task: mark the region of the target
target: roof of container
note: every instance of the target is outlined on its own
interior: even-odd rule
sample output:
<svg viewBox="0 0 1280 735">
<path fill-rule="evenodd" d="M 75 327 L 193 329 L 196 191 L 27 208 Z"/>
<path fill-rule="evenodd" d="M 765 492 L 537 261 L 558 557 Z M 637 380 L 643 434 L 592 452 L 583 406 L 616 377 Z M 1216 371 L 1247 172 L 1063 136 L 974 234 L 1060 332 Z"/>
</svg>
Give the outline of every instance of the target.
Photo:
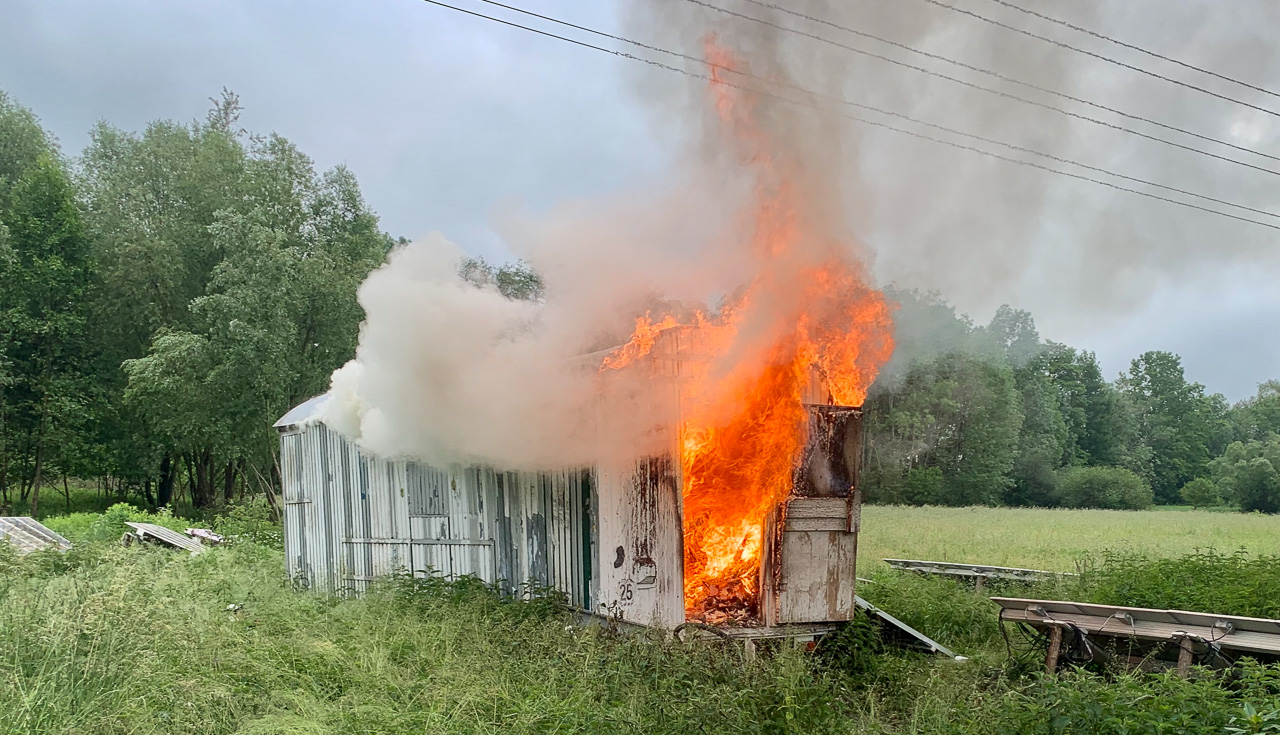
<svg viewBox="0 0 1280 735">
<path fill-rule="evenodd" d="M 305 401 L 292 409 L 274 423 L 273 427 L 281 430 L 301 425 L 316 420 L 324 406 L 328 403 L 331 397 L 330 393 L 325 393 Z"/>
</svg>

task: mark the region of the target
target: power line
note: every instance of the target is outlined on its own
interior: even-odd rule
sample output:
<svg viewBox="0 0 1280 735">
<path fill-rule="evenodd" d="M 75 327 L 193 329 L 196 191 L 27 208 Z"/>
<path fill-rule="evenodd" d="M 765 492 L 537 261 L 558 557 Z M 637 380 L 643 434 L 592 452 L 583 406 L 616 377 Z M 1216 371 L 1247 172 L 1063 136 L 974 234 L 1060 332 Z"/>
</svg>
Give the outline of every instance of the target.
<svg viewBox="0 0 1280 735">
<path fill-rule="evenodd" d="M 845 118 L 958 149 L 966 150 L 999 160 L 1105 186 L 1110 188 L 1276 230 L 1280 230 L 1280 225 L 1264 222 L 1148 192 L 1119 185 L 1114 183 L 1032 162 L 1014 158 L 975 147 L 908 130 L 886 123 L 872 120 L 841 112 Z M 772 93 L 743 86 L 642 57 L 592 44 L 462 8 L 437 0 L 421 0 L 430 4 L 572 44 L 677 73 L 694 79 L 728 86 L 793 104 L 808 107 L 812 105 Z M 639 46 L 679 56 L 684 55 L 637 42 L 629 42 Z M 627 40 L 620 37 L 565 23 L 570 26 L 619 40 Z M 700 62 L 717 69 L 739 73 L 730 68 L 700 60 Z M 542 18 L 553 19 L 526 11 L 519 11 Z M 495 5 L 502 5 L 491 0 L 482 0 Z M 1229 204 L 1242 209 L 1250 209 L 1239 205 Z"/>
<path fill-rule="evenodd" d="M 1004 23 L 995 19 L 937 0 L 923 0 L 923 1 L 1038 40 L 1091 57 L 1155 78 L 1190 89 L 1270 115 L 1280 117 L 1280 113 L 1242 100 L 1218 93 L 1190 83 L 1185 82 L 1084 49 Z"/>
<path fill-rule="evenodd" d="M 1274 155 L 1148 118 L 1012 77 L 997 71 L 986 69 L 863 31 L 762 0 L 742 0 L 748 3 L 794 16 L 817 24 L 824 25 L 854 35 L 866 38 L 1006 82 L 1098 109 L 1127 118 L 1270 159 L 1280 161 L 1280 156 Z M 1017 97 L 1020 101 L 1067 115 L 1072 113 L 1056 107 Z M 1113 126 L 1130 133 L 1141 134 L 1121 126 Z M 1100 124 L 1107 124 L 1084 116 L 1083 119 Z M 722 9 L 707 5 L 705 6 L 718 10 Z M 997 3 L 1006 0 L 992 0 Z M 1234 163 L 1234 159 L 1225 159 Z"/>
<path fill-rule="evenodd" d="M 1280 171 L 1270 168 L 1250 163 L 1166 139 L 1130 128 L 1067 110 L 1001 90 L 968 81 L 852 46 L 828 38 L 721 7 L 702 0 L 686 0 L 686 2 L 734 17 L 785 32 L 794 33 L 839 48 L 950 81 L 957 84 L 1089 122 L 1097 125 L 1124 132 L 1159 143 L 1280 177 Z"/>
<path fill-rule="evenodd" d="M 701 66 L 705 65 L 770 85 L 781 86 L 808 96 L 820 97 L 841 104 L 910 122 L 939 131 L 1093 171 L 1129 181 L 1279 219 L 1280 214 L 1230 202 L 1225 200 L 1071 160 L 1033 149 L 997 140 L 958 129 L 921 120 L 908 115 L 853 101 L 838 96 L 815 92 L 797 85 L 762 78 L 734 68 L 715 64 L 706 59 L 662 48 L 566 21 L 493 0 L 479 0 L 485 3 L 570 28 L 693 62 Z"/>
<path fill-rule="evenodd" d="M 1280 93 L 1209 70 L 1117 39 L 1099 32 L 1073 24 L 1021 6 L 1007 0 L 990 0 L 1006 7 L 1071 29 L 1114 44 L 1155 58 L 1257 91 L 1271 96 L 1280 98 Z"/>
</svg>

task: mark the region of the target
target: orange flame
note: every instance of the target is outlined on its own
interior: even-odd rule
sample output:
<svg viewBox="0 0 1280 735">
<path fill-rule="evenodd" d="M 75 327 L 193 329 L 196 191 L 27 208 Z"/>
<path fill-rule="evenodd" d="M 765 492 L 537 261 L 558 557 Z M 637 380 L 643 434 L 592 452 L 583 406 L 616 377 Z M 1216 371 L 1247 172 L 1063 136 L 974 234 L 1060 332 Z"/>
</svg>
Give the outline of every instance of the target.
<svg viewBox="0 0 1280 735">
<path fill-rule="evenodd" d="M 829 235 L 805 195 L 803 168 L 755 119 L 758 100 L 726 78 L 726 69 L 744 69 L 742 63 L 708 37 L 705 52 L 711 66 L 713 103 L 722 123 L 756 178 L 756 193 L 748 213 L 752 232 L 749 251 L 757 273 L 732 304 L 713 317 L 699 314 L 693 325 L 682 325 L 670 315 L 655 323 L 648 314 L 639 320 L 630 341 L 607 358 L 603 368 L 624 368 L 655 350 L 661 331 L 688 326 L 696 348 L 681 357 L 680 465 L 683 479 L 684 589 L 687 614 L 692 618 L 746 617 L 755 609 L 764 517 L 789 494 L 794 470 L 807 438 L 806 396 L 815 366 L 822 376 L 831 403 L 860 406 L 881 365 L 888 360 L 893 350 L 891 313 L 882 293 L 868 287 L 850 246 Z"/>
</svg>

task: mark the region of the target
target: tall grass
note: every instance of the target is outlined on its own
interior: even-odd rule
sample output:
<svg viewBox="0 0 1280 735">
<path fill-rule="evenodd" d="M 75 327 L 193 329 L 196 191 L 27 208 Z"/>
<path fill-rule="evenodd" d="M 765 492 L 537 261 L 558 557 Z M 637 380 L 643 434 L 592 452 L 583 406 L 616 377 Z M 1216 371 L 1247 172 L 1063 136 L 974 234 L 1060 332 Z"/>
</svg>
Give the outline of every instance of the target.
<svg viewBox="0 0 1280 735">
<path fill-rule="evenodd" d="M 882 566 L 880 558 L 903 558 L 990 564 L 1074 572 L 1081 559 L 1097 559 L 1105 551 L 1137 553 L 1154 558 L 1174 558 L 1209 547 L 1229 552 L 1244 548 L 1254 555 L 1280 555 L 1280 516 L 1184 510 L 1121 511 L 975 507 L 967 508 L 869 506 L 863 508 L 863 522 L 859 540 L 859 561 L 862 577 Z"/>
<path fill-rule="evenodd" d="M 1229 688 L 1207 678 L 1187 682 L 1161 677 L 1069 673 L 1054 682 L 1028 678 L 1007 664 L 992 605 L 964 584 L 878 570 L 862 595 L 972 660 L 962 664 L 896 649 L 863 620 L 812 653 L 783 646 L 769 649 L 750 661 L 736 643 L 676 642 L 656 635 L 628 637 L 577 624 L 554 600 L 512 601 L 473 581 L 389 580 L 361 599 L 334 599 L 291 587 L 285 579 L 277 531 L 252 512 L 236 513 L 217 524 L 236 541 L 197 556 L 155 547 L 120 547 L 115 541 L 131 511 L 120 507 L 107 514 L 60 521 L 78 545 L 69 553 L 41 552 L 21 558 L 0 543 L 0 734 L 17 733 L 528 733 L 1054 733 L 1223 732 L 1244 722 L 1246 703 L 1265 714 L 1279 692 L 1275 670 L 1258 668 Z M 1140 573 L 1140 560 L 1108 577 L 1089 574 L 1082 582 L 1098 595 L 1139 594 L 1115 581 Z"/>
<path fill-rule="evenodd" d="M 734 645 L 685 644 L 614 636 L 595 628 L 579 628 L 554 605 L 507 602 L 477 585 L 386 584 L 358 601 L 329 599 L 287 587 L 276 551 L 250 542 L 192 557 L 162 549 L 101 547 L 74 567 L 47 574 L 40 559 L 6 560 L 0 600 L 0 733 L 97 733 L 602 732 L 840 732 L 854 716 L 842 700 L 840 683 L 790 648 L 749 663 Z"/>
</svg>

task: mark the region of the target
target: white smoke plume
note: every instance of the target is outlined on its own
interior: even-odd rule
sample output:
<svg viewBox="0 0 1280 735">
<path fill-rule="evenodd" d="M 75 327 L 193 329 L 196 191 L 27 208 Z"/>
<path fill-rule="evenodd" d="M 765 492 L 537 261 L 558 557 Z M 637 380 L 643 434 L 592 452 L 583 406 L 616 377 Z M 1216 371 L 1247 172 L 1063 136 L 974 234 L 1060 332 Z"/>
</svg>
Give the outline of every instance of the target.
<svg viewBox="0 0 1280 735">
<path fill-rule="evenodd" d="M 556 213 L 533 220 L 510 214 L 502 225 L 543 277 L 547 295 L 543 303 L 510 300 L 491 286 L 478 287 L 457 275 L 463 251 L 438 233 L 398 249 L 363 283 L 358 296 L 366 314 L 356 358 L 335 373 L 325 421 L 382 456 L 410 456 L 441 464 L 486 463 L 510 469 L 541 469 L 576 465 L 653 450 L 653 428 L 670 421 L 650 399 L 644 385 L 628 385 L 623 375 L 608 375 L 609 401 L 602 400 L 601 352 L 625 342 L 640 315 L 705 307 L 704 299 L 726 291 L 746 277 L 730 252 L 734 240 L 723 232 L 730 220 L 693 194 L 701 185 L 694 182 L 656 197 L 637 196 L 614 202 L 569 203 Z"/>
<path fill-rule="evenodd" d="M 1224 261 L 1280 270 L 1273 232 L 849 121 L 850 113 L 956 141 L 960 139 L 830 101 L 840 98 L 1265 209 L 1270 179 L 1257 173 L 903 68 L 768 25 L 784 26 L 1179 141 L 1186 138 L 919 57 L 743 0 L 706 0 L 710 4 L 769 22 L 751 23 L 685 0 L 637 0 L 624 3 L 623 34 L 700 58 L 707 32 L 747 61 L 753 75 L 814 94 L 783 93 L 803 103 L 764 102 L 759 124 L 803 164 L 803 188 L 825 232 L 855 248 L 860 241 L 874 254 L 873 272 L 885 282 L 939 291 L 974 314 L 1007 302 L 1035 310 L 1047 335 L 1071 339 L 1074 327 L 1139 308 L 1162 284 Z M 758 184 L 740 150 L 719 133 L 705 83 L 636 64 L 627 78 L 652 116 L 654 134 L 681 153 L 664 186 L 563 205 L 546 215 L 499 214 L 499 228 L 512 250 L 544 275 L 548 292 L 543 304 L 514 303 L 456 278 L 460 250 L 438 235 L 401 249 L 361 289 L 367 319 L 355 361 L 335 374 L 329 420 L 375 452 L 453 462 L 485 462 L 512 468 L 559 466 L 589 461 L 605 450 L 639 450 L 656 420 L 639 391 L 613 405 L 606 432 L 599 423 L 598 378 L 581 356 L 620 343 L 645 311 L 713 303 L 749 279 L 757 265 L 742 253 L 749 232 L 738 215 Z M 1090 59 L 918 0 L 778 0 L 781 6 L 1051 88 L 1265 151 L 1280 137 L 1280 120 Z M 1280 86 L 1280 59 L 1264 36 L 1279 12 L 1262 0 L 1251 0 L 1229 15 L 1213 2 L 1108 4 L 1019 0 L 1020 4 L 1269 86 Z M 1124 59 L 1122 52 L 982 0 L 954 0 L 957 6 Z M 706 67 L 659 58 L 701 75 Z M 1164 18 L 1164 33 L 1151 31 L 1152 16 Z M 1257 94 L 1230 87 L 1232 95 L 1257 101 Z"/>
</svg>

